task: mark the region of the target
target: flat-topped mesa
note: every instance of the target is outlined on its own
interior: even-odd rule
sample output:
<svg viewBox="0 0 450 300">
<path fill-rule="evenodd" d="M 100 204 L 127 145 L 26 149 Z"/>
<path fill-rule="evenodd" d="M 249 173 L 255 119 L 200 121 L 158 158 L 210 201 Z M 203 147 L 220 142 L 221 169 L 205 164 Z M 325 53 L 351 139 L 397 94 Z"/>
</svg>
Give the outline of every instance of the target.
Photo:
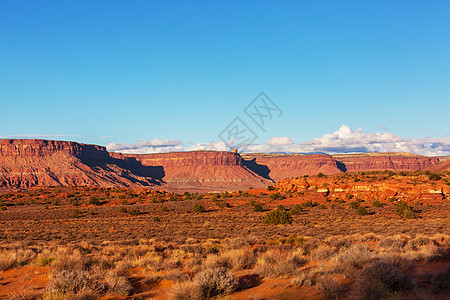
<svg viewBox="0 0 450 300">
<path fill-rule="evenodd" d="M 68 141 L 45 140 L 37 139 L 0 139 L 0 156 L 7 157 L 42 157 L 49 156 L 58 152 L 65 152 L 81 159 L 88 160 L 103 160 L 108 159 L 109 155 L 105 147 L 99 146 L 98 145 L 84 144 Z"/>
<path fill-rule="evenodd" d="M 147 170 L 145 174 L 136 174 L 133 169 L 127 168 L 124 163 L 111 158 L 105 147 L 94 145 L 81 144 L 74 142 L 39 140 L 12 140 L 0 140 L 0 189 L 9 189 L 28 188 L 34 186 L 77 186 L 130 187 L 149 187 L 158 183 L 149 175 L 153 170 Z"/>
<path fill-rule="evenodd" d="M 373 155 L 369 154 L 355 155 L 333 155 L 333 157 L 344 165 L 347 172 L 389 170 L 396 171 L 408 171 L 423 170 L 438 163 L 439 159 L 435 157 L 428 157 L 410 154 L 411 155 L 398 155 L 390 153 L 387 155 Z"/>
<path fill-rule="evenodd" d="M 162 178 L 157 178 L 171 185 L 177 185 L 180 187 L 202 187 L 226 188 L 239 187 L 261 187 L 270 184 L 274 184 L 272 180 L 263 177 L 256 173 L 246 166 L 243 158 L 238 154 L 233 152 L 217 151 L 194 151 L 190 152 L 179 152 L 152 154 L 127 154 L 111 153 L 112 156 L 119 159 L 135 159 L 144 166 L 161 167 L 163 171 Z"/>
<path fill-rule="evenodd" d="M 160 165 L 177 167 L 178 166 L 213 166 L 243 166 L 243 158 L 238 154 L 233 152 L 219 151 L 192 151 L 190 152 L 173 152 L 167 153 L 145 154 L 131 154 L 111 153 L 112 156 L 116 158 L 122 158 L 133 157 L 140 161 L 145 165 L 150 166 L 160 166 Z"/>
<path fill-rule="evenodd" d="M 330 155 L 321 154 L 301 155 L 292 154 L 292 155 L 285 154 L 271 155 L 247 154 L 242 156 L 250 163 L 254 163 L 256 168 L 262 166 L 266 166 L 270 172 L 267 174 L 272 179 L 277 181 L 282 179 L 307 175 L 314 175 L 321 173 L 328 175 L 344 172 L 337 161 Z"/>
</svg>

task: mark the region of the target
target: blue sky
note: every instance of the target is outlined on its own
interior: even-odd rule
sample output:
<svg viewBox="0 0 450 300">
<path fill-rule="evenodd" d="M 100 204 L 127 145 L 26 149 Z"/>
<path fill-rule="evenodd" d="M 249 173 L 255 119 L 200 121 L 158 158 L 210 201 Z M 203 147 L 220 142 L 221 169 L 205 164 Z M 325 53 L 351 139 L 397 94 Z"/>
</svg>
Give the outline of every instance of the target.
<svg viewBox="0 0 450 300">
<path fill-rule="evenodd" d="M 255 143 L 263 144 L 275 137 L 288 137 L 288 144 L 309 143 L 328 134 L 337 133 L 343 124 L 352 130 L 354 138 L 360 137 L 358 128 L 368 135 L 389 133 L 407 142 L 444 143 L 438 154 L 450 154 L 448 141 L 450 124 L 450 1 L 153 1 L 4 1 L 0 3 L 0 96 L 2 115 L 0 119 L 1 137 L 36 136 L 98 144 L 137 145 L 158 139 L 153 143 L 170 146 L 219 141 L 218 134 L 236 117 L 240 117 L 259 135 Z M 242 111 L 263 90 L 283 111 L 283 115 L 268 122 L 265 132 L 258 129 Z M 379 150 L 401 148 L 384 147 Z M 384 143 L 393 143 L 388 137 Z"/>
</svg>

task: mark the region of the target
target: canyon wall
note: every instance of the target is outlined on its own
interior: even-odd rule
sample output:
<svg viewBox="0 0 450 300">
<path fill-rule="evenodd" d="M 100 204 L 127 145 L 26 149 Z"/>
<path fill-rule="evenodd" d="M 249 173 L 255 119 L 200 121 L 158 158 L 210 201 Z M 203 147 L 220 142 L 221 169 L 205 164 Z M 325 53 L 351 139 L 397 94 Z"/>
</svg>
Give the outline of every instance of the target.
<svg viewBox="0 0 450 300">
<path fill-rule="evenodd" d="M 445 170 L 449 169 L 450 159 L 440 163 L 439 158 L 400 153 L 389 153 L 342 155 L 332 155 L 315 154 L 309 155 L 289 154 L 241 154 L 217 151 L 201 151 L 135 155 L 131 154 L 109 153 L 105 147 L 64 141 L 5 139 L 0 141 L 0 189 L 28 188 L 32 186 L 53 186 L 64 185 L 114 187 L 143 187 L 173 190 L 179 189 L 202 190 L 234 190 L 252 187 L 263 187 L 285 178 L 293 178 L 322 173 L 327 175 L 345 172 L 385 170 L 402 171 L 429 170 Z"/>
<path fill-rule="evenodd" d="M 161 167 L 161 172 L 158 178 L 168 185 L 168 188 L 191 188 L 208 186 L 213 189 L 230 188 L 242 188 L 266 186 L 274 182 L 272 180 L 253 171 L 246 165 L 244 160 L 239 154 L 230 152 L 220 151 L 196 151 L 192 152 L 178 152 L 155 154 L 131 155 L 133 154 L 111 154 L 117 158 L 122 158 L 135 159 L 145 166 Z"/>
<path fill-rule="evenodd" d="M 110 156 L 105 147 L 62 141 L 30 140 L 0 140 L 0 186 L 7 189 L 28 188 L 32 186 L 91 186 L 114 187 L 125 186 L 130 187 L 153 186 L 159 182 L 150 177 L 135 175 L 132 169 L 127 169 L 127 161 L 117 161 Z"/>
</svg>

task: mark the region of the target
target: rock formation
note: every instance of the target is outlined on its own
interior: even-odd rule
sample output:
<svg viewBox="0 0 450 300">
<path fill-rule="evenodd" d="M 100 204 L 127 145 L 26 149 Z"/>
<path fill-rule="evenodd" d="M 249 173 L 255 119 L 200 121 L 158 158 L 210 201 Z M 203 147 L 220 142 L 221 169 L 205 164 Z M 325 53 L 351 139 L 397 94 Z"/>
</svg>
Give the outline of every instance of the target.
<svg viewBox="0 0 450 300">
<path fill-rule="evenodd" d="M 60 186 L 142 187 L 172 190 L 181 189 L 214 190 L 235 190 L 253 187 L 264 187 L 282 179 L 299 177 L 321 173 L 328 175 L 346 172 L 382 170 L 409 171 L 428 169 L 444 170 L 448 169 L 450 160 L 439 164 L 439 158 L 429 157 L 407 154 L 384 154 L 330 155 L 240 154 L 233 152 L 201 151 L 138 155 L 130 154 L 110 153 L 102 146 L 82 144 L 74 142 L 38 140 L 7 140 L 0 140 L 0 189 L 9 189 L 28 188 L 32 186 Z M 300 184 L 300 180 L 297 184 L 300 191 L 310 185 Z"/>
</svg>

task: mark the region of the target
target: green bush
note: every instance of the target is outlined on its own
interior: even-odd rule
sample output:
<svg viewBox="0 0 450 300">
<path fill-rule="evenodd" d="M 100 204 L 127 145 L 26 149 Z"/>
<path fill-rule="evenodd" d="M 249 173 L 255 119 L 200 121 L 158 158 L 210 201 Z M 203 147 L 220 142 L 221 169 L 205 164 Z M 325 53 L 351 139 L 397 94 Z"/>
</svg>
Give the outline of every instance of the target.
<svg viewBox="0 0 450 300">
<path fill-rule="evenodd" d="M 201 204 L 197 203 L 193 206 L 192 211 L 197 213 L 204 212 L 205 210 L 205 209 Z"/>
<path fill-rule="evenodd" d="M 358 201 L 354 201 L 350 203 L 350 207 L 353 209 L 358 209 L 356 208 L 360 207 L 360 202 Z"/>
<path fill-rule="evenodd" d="M 413 207 L 408 205 L 407 203 L 403 201 L 398 201 L 400 202 L 396 203 L 396 210 L 400 217 L 408 219 L 412 219 L 416 218 L 416 213 Z"/>
<path fill-rule="evenodd" d="M 275 190 L 275 187 L 270 185 L 268 187 L 267 185 L 267 190 L 270 191 Z"/>
<path fill-rule="evenodd" d="M 165 212 L 166 211 L 169 209 L 165 206 L 162 206 L 161 209 L 161 211 Z"/>
<path fill-rule="evenodd" d="M 128 205 L 128 201 L 127 200 L 123 200 L 121 204 L 124 205 Z"/>
<path fill-rule="evenodd" d="M 276 209 L 269 212 L 267 212 L 263 219 L 263 223 L 268 224 L 272 224 L 276 225 L 281 224 L 291 224 L 293 219 L 290 213 L 283 210 Z"/>
<path fill-rule="evenodd" d="M 160 218 L 158 217 L 154 217 L 153 220 L 155 222 L 161 222 Z"/>
<path fill-rule="evenodd" d="M 138 209 L 133 209 L 129 211 L 128 210 L 128 214 L 132 216 L 136 216 L 141 214 L 140 210 Z"/>
<path fill-rule="evenodd" d="M 275 194 L 271 194 L 269 197 L 270 199 L 275 200 L 282 198 L 280 197 L 282 196 L 278 193 L 273 193 Z"/>
<path fill-rule="evenodd" d="M 71 212 L 71 217 L 73 218 L 77 218 L 79 216 L 80 212 L 78 209 L 73 209 Z"/>
<path fill-rule="evenodd" d="M 372 202 L 373 207 L 383 207 L 384 206 L 383 203 L 379 202 L 381 201 L 376 200 Z"/>
<path fill-rule="evenodd" d="M 261 203 L 257 202 L 253 204 L 253 211 L 258 212 L 264 211 L 263 210 L 263 205 L 262 207 Z"/>
<path fill-rule="evenodd" d="M 361 206 L 360 206 L 355 210 L 356 214 L 361 215 L 367 215 L 368 213 L 365 207 Z"/>
<path fill-rule="evenodd" d="M 318 205 L 317 202 L 313 202 L 310 200 L 309 200 L 305 202 L 301 205 L 306 208 L 309 207 L 313 207 Z"/>
<path fill-rule="evenodd" d="M 320 178 L 326 177 L 326 175 L 322 173 L 318 173 L 317 177 L 318 176 Z"/>
<path fill-rule="evenodd" d="M 122 213 L 126 213 L 129 211 L 124 207 L 120 207 L 119 212 Z"/>
<path fill-rule="evenodd" d="M 442 178 L 439 174 L 433 173 L 431 174 L 429 174 L 429 180 L 437 181 L 441 179 Z"/>
<path fill-rule="evenodd" d="M 94 196 L 91 196 L 89 200 L 89 204 L 94 205 L 101 205 L 101 204 L 98 197 Z"/>
<path fill-rule="evenodd" d="M 291 210 L 290 213 L 293 215 L 299 215 L 302 211 L 303 213 L 303 209 L 301 205 L 297 204 L 295 204 Z"/>
</svg>

